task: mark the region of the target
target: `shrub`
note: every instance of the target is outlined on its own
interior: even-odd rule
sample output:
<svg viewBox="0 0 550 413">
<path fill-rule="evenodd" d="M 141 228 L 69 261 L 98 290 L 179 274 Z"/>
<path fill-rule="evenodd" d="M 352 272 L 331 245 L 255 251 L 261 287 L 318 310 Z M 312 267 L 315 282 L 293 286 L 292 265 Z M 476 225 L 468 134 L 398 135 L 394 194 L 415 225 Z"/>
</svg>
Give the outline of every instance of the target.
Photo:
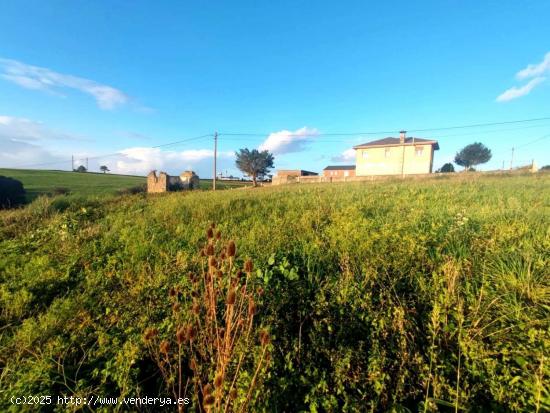
<svg viewBox="0 0 550 413">
<path fill-rule="evenodd" d="M 69 188 L 63 187 L 56 187 L 49 193 L 52 195 L 67 195 L 71 192 Z"/>
<path fill-rule="evenodd" d="M 446 163 L 440 168 L 439 172 L 444 173 L 451 173 L 455 172 L 455 171 L 454 167 L 452 163 Z"/>
<path fill-rule="evenodd" d="M 25 203 L 25 190 L 22 183 L 18 180 L 8 177 L 0 176 L 0 208 L 8 208 L 17 206 Z"/>
<path fill-rule="evenodd" d="M 128 188 L 124 188 L 117 191 L 118 196 L 119 195 L 131 195 L 135 194 L 144 193 L 146 192 L 147 188 L 146 184 L 142 184 L 140 185 L 136 185 Z"/>
</svg>

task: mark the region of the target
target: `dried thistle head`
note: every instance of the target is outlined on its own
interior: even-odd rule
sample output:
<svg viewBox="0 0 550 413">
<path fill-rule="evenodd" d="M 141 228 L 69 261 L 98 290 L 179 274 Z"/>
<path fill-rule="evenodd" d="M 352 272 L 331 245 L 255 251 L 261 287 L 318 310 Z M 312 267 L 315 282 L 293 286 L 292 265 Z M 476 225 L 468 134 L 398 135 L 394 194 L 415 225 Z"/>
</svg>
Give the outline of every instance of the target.
<svg viewBox="0 0 550 413">
<path fill-rule="evenodd" d="M 192 306 L 192 311 L 195 315 L 199 315 L 200 311 L 200 304 L 199 306 L 198 302 L 194 302 Z"/>
<path fill-rule="evenodd" d="M 234 387 L 232 390 L 231 388 L 231 392 L 230 390 L 229 396 L 231 400 L 235 400 L 237 397 L 237 391 Z"/>
<path fill-rule="evenodd" d="M 180 303 L 177 302 L 172 305 L 172 309 L 174 312 L 178 312 L 181 308 L 181 307 Z"/>
<path fill-rule="evenodd" d="M 210 228 L 214 229 L 216 226 L 216 225 L 213 221 L 210 225 Z"/>
<path fill-rule="evenodd" d="M 200 252 L 200 257 L 205 257 L 206 255 L 206 253 L 204 249 L 201 249 Z"/>
<path fill-rule="evenodd" d="M 191 359 L 189 365 L 189 366 L 192 371 L 196 371 L 197 369 L 196 363 L 194 359 Z"/>
<path fill-rule="evenodd" d="M 158 335 L 158 329 L 154 328 L 147 328 L 144 334 L 144 341 L 146 341 L 146 342 L 151 340 Z"/>
<path fill-rule="evenodd" d="M 267 346 L 270 342 L 271 340 L 269 334 L 266 330 L 261 330 L 260 333 L 260 342 L 262 346 L 263 347 Z"/>
<path fill-rule="evenodd" d="M 226 301 L 226 304 L 229 305 L 234 305 L 235 303 L 236 297 L 236 293 L 234 289 L 231 289 L 228 294 Z"/>
<path fill-rule="evenodd" d="M 223 276 L 223 272 L 220 270 L 219 269 L 216 273 L 216 275 L 218 278 L 222 278 Z"/>
<path fill-rule="evenodd" d="M 253 298 L 250 298 L 249 300 L 248 311 L 248 315 L 250 316 L 254 316 L 252 315 L 256 314 L 256 306 L 255 302 Z"/>
<path fill-rule="evenodd" d="M 212 388 L 211 384 L 206 384 L 203 389 L 203 395 L 206 396 L 211 394 L 212 392 Z"/>
<path fill-rule="evenodd" d="M 221 238 L 221 231 L 218 230 L 216 233 L 216 240 L 220 240 Z"/>
<path fill-rule="evenodd" d="M 219 373 L 215 376 L 214 383 L 214 387 L 216 388 L 220 388 L 222 386 L 223 382 L 223 377 L 221 373 Z"/>
<path fill-rule="evenodd" d="M 177 290 L 173 287 L 172 286 L 169 290 L 169 297 L 173 297 L 177 295 Z"/>
<path fill-rule="evenodd" d="M 234 241 L 232 240 L 230 240 L 227 246 L 227 255 L 230 257 L 234 257 L 236 253 L 236 246 Z"/>
<path fill-rule="evenodd" d="M 220 328 L 219 333 L 221 339 L 223 339 L 225 336 L 225 328 L 221 327 L 223 328 Z"/>
<path fill-rule="evenodd" d="M 249 259 L 248 258 L 244 265 L 244 271 L 247 273 L 251 273 L 253 270 L 253 264 L 251 260 Z"/>
<path fill-rule="evenodd" d="M 159 350 L 161 354 L 168 355 L 170 349 L 170 345 L 168 341 L 167 340 L 163 340 L 160 344 L 159 346 Z"/>
<path fill-rule="evenodd" d="M 180 327 L 177 331 L 176 333 L 176 337 L 178 345 L 181 345 L 185 340 L 186 330 L 184 327 Z"/>
<path fill-rule="evenodd" d="M 205 396 L 203 401 L 204 407 L 207 411 L 208 410 L 215 404 L 215 398 L 212 394 L 208 394 L 210 395 Z"/>
<path fill-rule="evenodd" d="M 214 245 L 209 243 L 206 248 L 206 255 L 211 256 L 215 255 L 214 254 Z"/>
<path fill-rule="evenodd" d="M 217 266 L 217 261 L 215 257 L 211 256 L 209 259 L 209 266 L 213 268 L 216 268 Z"/>
<path fill-rule="evenodd" d="M 236 277 L 239 279 L 241 279 L 243 276 L 244 275 L 242 271 L 240 270 L 238 270 L 236 274 Z"/>
<path fill-rule="evenodd" d="M 214 235 L 213 231 L 213 227 L 209 228 L 208 227 L 207 233 L 207 235 L 206 233 L 208 239 L 212 239 Z"/>
<path fill-rule="evenodd" d="M 226 259 L 227 258 L 226 253 L 222 251 L 220 255 L 220 258 L 222 261 Z"/>
<path fill-rule="evenodd" d="M 185 336 L 186 334 L 186 339 L 189 341 L 193 341 L 193 340 L 195 336 L 195 331 L 192 325 L 188 325 L 186 331 Z"/>
</svg>

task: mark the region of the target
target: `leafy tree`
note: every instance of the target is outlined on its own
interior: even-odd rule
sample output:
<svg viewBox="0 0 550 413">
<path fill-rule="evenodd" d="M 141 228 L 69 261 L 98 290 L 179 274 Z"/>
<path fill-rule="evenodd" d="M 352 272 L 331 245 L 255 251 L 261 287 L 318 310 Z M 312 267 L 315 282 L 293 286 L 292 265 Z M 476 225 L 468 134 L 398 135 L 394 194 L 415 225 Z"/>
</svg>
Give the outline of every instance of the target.
<svg viewBox="0 0 550 413">
<path fill-rule="evenodd" d="M 82 172 L 80 173 L 87 172 L 86 166 L 85 168 L 83 165 L 80 165 L 79 167 L 74 170 L 77 172 Z"/>
<path fill-rule="evenodd" d="M 444 173 L 451 173 L 455 172 L 455 171 L 454 167 L 452 163 L 445 163 L 439 170 L 439 172 Z"/>
<path fill-rule="evenodd" d="M 25 191 L 22 183 L 18 180 L 8 177 L 0 176 L 0 209 L 13 207 L 25 203 Z"/>
<path fill-rule="evenodd" d="M 105 165 L 101 165 L 99 169 L 104 173 L 108 172 L 109 171 L 110 171 L 108 167 Z"/>
<path fill-rule="evenodd" d="M 541 171 L 545 171 L 550 170 L 550 165 L 546 165 L 540 168 Z"/>
<path fill-rule="evenodd" d="M 471 167 L 480 164 L 486 163 L 491 159 L 492 155 L 490 149 L 489 149 L 481 143 L 475 143 L 465 146 L 461 151 L 456 154 L 455 159 L 455 163 L 462 166 L 466 169 L 471 169 Z"/>
<path fill-rule="evenodd" d="M 252 177 L 253 185 L 257 187 L 257 179 L 266 176 L 272 167 L 273 169 L 274 159 L 273 155 L 266 150 L 260 152 L 256 149 L 250 150 L 246 148 L 244 149 L 240 149 L 236 154 L 236 165 L 239 170 Z"/>
</svg>

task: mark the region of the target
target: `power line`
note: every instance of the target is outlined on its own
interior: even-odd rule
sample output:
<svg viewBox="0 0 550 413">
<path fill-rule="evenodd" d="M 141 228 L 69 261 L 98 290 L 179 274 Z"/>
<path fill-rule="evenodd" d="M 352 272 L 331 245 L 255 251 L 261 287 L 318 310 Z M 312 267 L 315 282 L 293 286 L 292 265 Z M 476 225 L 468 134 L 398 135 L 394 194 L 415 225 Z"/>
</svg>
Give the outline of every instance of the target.
<svg viewBox="0 0 550 413">
<path fill-rule="evenodd" d="M 437 131 L 458 129 L 480 127 L 484 127 L 501 125 L 522 123 L 539 121 L 550 120 L 550 117 L 543 117 L 539 118 L 535 118 L 509 121 L 498 122 L 482 123 L 453 126 L 434 128 L 412 129 L 407 130 L 407 132 L 420 132 Z M 346 136 L 369 135 L 381 135 L 385 134 L 398 133 L 400 130 L 391 130 L 387 131 L 379 131 L 336 133 L 315 133 L 285 134 L 284 136 L 294 137 L 301 136 Z M 261 137 L 270 135 L 272 133 L 246 133 L 229 132 L 225 133 L 219 133 L 219 136 L 242 136 Z"/>
</svg>

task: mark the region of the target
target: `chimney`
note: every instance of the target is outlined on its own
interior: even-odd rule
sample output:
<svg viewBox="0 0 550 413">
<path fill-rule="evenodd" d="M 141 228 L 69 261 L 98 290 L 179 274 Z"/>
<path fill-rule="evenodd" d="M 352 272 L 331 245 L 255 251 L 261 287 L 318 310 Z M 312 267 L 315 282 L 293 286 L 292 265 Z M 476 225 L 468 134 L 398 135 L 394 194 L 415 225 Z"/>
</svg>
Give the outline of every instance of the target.
<svg viewBox="0 0 550 413">
<path fill-rule="evenodd" d="M 400 131 L 400 142 L 401 144 L 405 143 L 406 136 L 406 132 L 407 131 L 404 130 Z"/>
</svg>

